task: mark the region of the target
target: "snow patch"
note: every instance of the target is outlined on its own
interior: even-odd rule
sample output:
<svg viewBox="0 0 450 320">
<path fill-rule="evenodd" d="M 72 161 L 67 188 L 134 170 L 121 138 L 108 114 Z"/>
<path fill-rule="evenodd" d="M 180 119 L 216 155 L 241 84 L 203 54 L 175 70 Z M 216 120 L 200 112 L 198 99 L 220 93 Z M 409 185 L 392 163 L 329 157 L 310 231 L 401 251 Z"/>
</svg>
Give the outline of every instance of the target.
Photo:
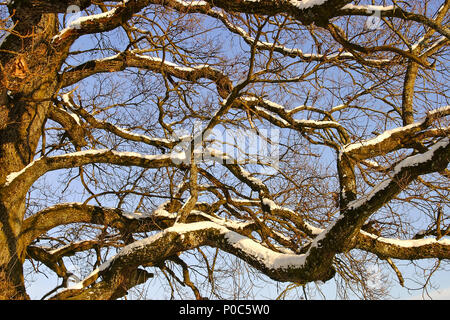
<svg viewBox="0 0 450 320">
<path fill-rule="evenodd" d="M 70 107 L 68 108 L 74 108 L 74 107 L 70 100 L 70 95 L 67 93 L 63 94 L 61 96 L 65 104 L 66 104 Z M 75 120 L 78 125 L 81 125 L 81 121 L 78 115 L 73 112 L 73 111 L 69 109 L 70 110 L 63 110 L 67 113 Z"/>
<path fill-rule="evenodd" d="M 10 173 L 6 178 L 6 180 L 4 186 L 5 187 L 9 186 L 16 178 L 20 176 L 24 173 L 31 167 L 35 164 L 36 160 L 34 160 L 22 169 L 22 170 L 15 172 Z"/>
<path fill-rule="evenodd" d="M 123 211 L 121 215 L 128 219 L 144 219 L 149 217 L 151 215 L 147 213 L 137 212 L 133 212 Z"/>
<path fill-rule="evenodd" d="M 436 244 L 450 246 L 450 239 L 442 238 L 439 240 L 432 238 L 416 239 L 410 240 L 406 240 L 390 238 L 379 237 L 361 230 L 360 232 L 366 236 L 381 242 L 384 243 L 394 245 L 403 248 L 410 248 L 419 247 L 427 245 L 432 245 Z"/>
<path fill-rule="evenodd" d="M 229 244 L 243 252 L 247 255 L 252 257 L 258 261 L 269 269 L 279 269 L 298 268 L 305 264 L 306 254 L 296 255 L 297 254 L 279 253 L 271 250 L 265 247 L 251 239 L 234 232 L 228 232 L 225 236 Z"/>
<path fill-rule="evenodd" d="M 376 145 L 388 139 L 395 133 L 406 131 L 418 127 L 422 124 L 422 122 L 418 123 L 417 122 L 403 127 L 396 128 L 389 130 L 386 131 L 376 137 L 372 139 L 367 140 L 350 144 L 346 146 L 344 146 L 342 151 L 346 153 L 362 147 L 373 146 L 371 145 Z"/>
<path fill-rule="evenodd" d="M 329 0 L 299 0 L 301 1 L 295 0 L 291 0 L 290 3 L 299 9 L 302 10 L 310 8 L 321 5 L 328 1 Z"/>
</svg>

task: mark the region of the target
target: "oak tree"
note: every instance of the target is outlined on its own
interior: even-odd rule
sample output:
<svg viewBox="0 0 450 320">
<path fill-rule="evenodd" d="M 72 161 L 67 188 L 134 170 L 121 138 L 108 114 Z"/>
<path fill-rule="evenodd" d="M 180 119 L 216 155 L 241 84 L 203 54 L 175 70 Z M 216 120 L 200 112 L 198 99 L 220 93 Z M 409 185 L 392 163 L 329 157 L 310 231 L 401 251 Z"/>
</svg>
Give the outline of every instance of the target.
<svg viewBox="0 0 450 320">
<path fill-rule="evenodd" d="M 15 0 L 1 3 L 0 85 L 0 297 L 4 299 L 28 299 L 27 278 L 38 272 L 53 272 L 62 283 L 44 297 L 52 299 L 118 299 L 137 286 L 161 277 L 165 292 L 175 298 L 179 292 L 194 298 L 248 298 L 238 283 L 243 271 L 247 277 L 284 285 L 280 298 L 291 289 L 334 279 L 345 297 L 350 290 L 367 299 L 386 294 L 370 284 L 370 264 L 379 265 L 405 285 L 399 260 L 412 265 L 424 260 L 445 264 L 450 259 L 449 176 L 448 164 L 450 159 L 448 88 L 449 1 L 258 0 L 221 1 L 157 0 L 92 1 L 88 0 Z M 83 272 L 74 275 L 67 263 L 77 263 Z"/>
</svg>

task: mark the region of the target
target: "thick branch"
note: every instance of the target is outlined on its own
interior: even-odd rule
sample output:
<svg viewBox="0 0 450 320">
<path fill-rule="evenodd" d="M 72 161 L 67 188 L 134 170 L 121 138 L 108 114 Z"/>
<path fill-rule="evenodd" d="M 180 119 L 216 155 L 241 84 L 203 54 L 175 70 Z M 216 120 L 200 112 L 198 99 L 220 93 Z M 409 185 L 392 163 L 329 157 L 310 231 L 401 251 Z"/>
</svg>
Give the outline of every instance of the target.
<svg viewBox="0 0 450 320">
<path fill-rule="evenodd" d="M 193 67 L 183 67 L 173 63 L 163 60 L 159 58 L 140 54 L 136 51 L 127 51 L 108 58 L 94 60 L 86 62 L 63 73 L 61 77 L 61 83 L 62 87 L 66 87 L 76 83 L 85 78 L 98 73 L 109 72 L 115 72 L 125 70 L 123 69 L 134 67 L 153 71 L 159 73 L 164 73 L 180 79 L 194 82 L 202 78 L 208 79 L 215 82 L 220 96 L 225 99 L 230 93 L 232 88 L 232 84 L 228 77 L 219 70 L 207 65 L 200 65 Z"/>
<path fill-rule="evenodd" d="M 72 141 L 76 147 L 82 147 L 87 145 L 85 138 L 86 133 L 79 120 L 77 117 L 61 108 L 51 105 L 49 109 L 48 117 L 52 120 L 60 124 L 66 131 Z"/>
<path fill-rule="evenodd" d="M 172 160 L 171 155 L 144 155 L 133 152 L 121 152 L 105 149 L 103 150 L 91 150 L 76 152 L 58 156 L 46 157 L 42 157 L 32 162 L 20 171 L 12 173 L 7 176 L 6 183 L 0 188 L 0 194 L 4 197 L 8 197 L 14 201 L 14 199 L 21 199 L 26 193 L 33 183 L 41 176 L 50 171 L 67 168 L 73 168 L 93 163 L 103 163 L 114 164 L 124 166 L 137 166 L 145 168 L 156 168 L 176 166 Z"/>
<path fill-rule="evenodd" d="M 447 106 L 430 111 L 424 119 L 424 120 L 406 126 L 388 130 L 374 138 L 360 142 L 352 143 L 343 147 L 342 152 L 353 159 L 359 161 L 385 154 L 403 148 L 412 146 L 423 138 L 428 136 L 424 132 L 435 120 L 450 115 L 450 106 Z M 441 136 L 446 136 L 446 130 L 442 129 Z"/>
<path fill-rule="evenodd" d="M 140 232 L 147 232 L 164 229 L 173 225 L 177 216 L 175 213 L 172 214 L 162 209 L 158 209 L 151 213 L 142 213 L 136 212 L 132 213 L 116 208 L 109 208 L 79 203 L 62 203 L 45 209 L 24 220 L 22 229 L 21 238 L 22 243 L 26 246 L 43 234 L 59 226 L 75 223 L 87 223 L 99 225 L 108 226 L 131 233 Z M 223 225 L 232 230 L 238 231 L 245 234 L 253 230 L 255 225 L 251 222 L 242 222 L 228 221 L 211 216 L 196 209 L 189 216 L 187 222 L 212 221 L 220 225 Z"/>
<path fill-rule="evenodd" d="M 407 260 L 428 259 L 436 258 L 439 259 L 450 259 L 450 240 L 446 239 L 442 239 L 438 240 L 431 238 L 415 240 L 402 240 L 379 237 L 362 231 L 358 238 L 356 248 L 373 253 L 381 257 L 387 257 L 395 259 Z"/>
</svg>

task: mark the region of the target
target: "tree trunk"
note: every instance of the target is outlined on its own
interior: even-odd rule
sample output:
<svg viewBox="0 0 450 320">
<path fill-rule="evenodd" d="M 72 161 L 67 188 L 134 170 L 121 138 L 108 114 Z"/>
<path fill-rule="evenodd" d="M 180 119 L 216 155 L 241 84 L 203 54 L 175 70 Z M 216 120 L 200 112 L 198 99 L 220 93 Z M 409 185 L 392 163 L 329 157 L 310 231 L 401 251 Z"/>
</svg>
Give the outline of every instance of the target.
<svg viewBox="0 0 450 320">
<path fill-rule="evenodd" d="M 6 206 L 8 202 L 1 198 L 0 203 L 0 287 L 0 299 L 27 299 L 28 297 L 25 290 L 22 265 L 24 260 L 24 251 L 21 247 L 18 240 L 19 238 L 21 223 L 13 218 L 13 209 Z M 24 200 L 18 206 L 19 211 L 25 212 Z"/>
<path fill-rule="evenodd" d="M 42 129 L 51 100 L 57 88 L 57 71 L 59 67 L 54 56 L 51 51 L 50 40 L 55 33 L 57 18 L 55 14 L 49 14 L 18 21 L 14 30 L 22 35 L 10 34 L 3 44 L 16 50 L 14 53 L 1 53 L 0 60 L 2 65 L 0 77 L 2 84 L 0 88 L 0 257 L 0 299 L 28 299 L 24 288 L 23 265 L 26 249 L 21 245 L 19 240 L 22 223 L 26 209 L 25 198 L 28 190 L 16 190 L 8 185 L 14 176 L 10 174 L 20 171 L 33 160 L 41 135 Z"/>
<path fill-rule="evenodd" d="M 14 189 L 9 186 L 12 177 L 11 173 L 18 172 L 32 161 L 41 135 L 41 131 L 48 103 L 28 104 L 21 100 L 0 106 L 0 185 L 4 186 L 0 188 L 0 282 L 5 288 L 0 289 L 0 298 L 26 298 L 23 284 L 22 265 L 25 258 L 25 249 L 20 245 L 19 240 L 23 218 L 25 213 L 25 197 L 27 190 Z M 42 96 L 43 92 L 38 91 L 37 96 Z"/>
</svg>

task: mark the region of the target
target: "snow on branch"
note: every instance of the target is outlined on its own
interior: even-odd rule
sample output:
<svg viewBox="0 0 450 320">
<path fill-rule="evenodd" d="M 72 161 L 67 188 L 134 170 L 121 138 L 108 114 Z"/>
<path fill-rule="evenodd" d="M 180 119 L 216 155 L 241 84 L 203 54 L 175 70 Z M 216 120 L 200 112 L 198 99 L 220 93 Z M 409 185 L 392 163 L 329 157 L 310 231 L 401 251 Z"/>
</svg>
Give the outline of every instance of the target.
<svg viewBox="0 0 450 320">
<path fill-rule="evenodd" d="M 237 161 L 222 151 L 211 148 L 207 148 L 208 154 L 211 160 L 214 160 L 222 164 L 237 178 L 248 185 L 251 189 L 258 192 L 263 195 L 268 195 L 269 191 L 266 185 L 259 179 L 255 177 L 249 172 L 240 166 L 238 165 Z"/>
<path fill-rule="evenodd" d="M 158 231 L 174 224 L 177 217 L 177 212 L 169 212 L 165 210 L 165 206 L 168 202 L 162 204 L 152 212 L 131 212 L 116 208 L 105 207 L 78 202 L 71 203 L 61 203 L 44 209 L 25 219 L 23 224 L 22 239 L 24 244 L 27 245 L 44 233 L 59 226 L 75 223 L 90 223 L 108 226 L 119 229 L 125 229 L 129 232 L 143 232 Z M 247 233 L 254 229 L 254 221 L 242 221 L 227 219 L 200 211 L 196 207 L 189 216 L 188 222 L 210 221 L 234 231 Z"/>
<path fill-rule="evenodd" d="M 391 178 L 382 182 L 372 189 L 368 194 L 361 198 L 353 201 L 348 204 L 348 210 L 356 210 L 372 201 L 374 199 L 380 197 L 380 193 L 383 193 L 392 183 L 398 186 L 394 189 L 399 189 L 397 181 L 401 181 L 398 176 L 404 169 L 413 170 L 419 166 L 425 164 L 432 163 L 433 158 L 437 156 L 442 151 L 444 155 L 447 154 L 447 164 L 449 160 L 448 154 L 450 147 L 450 138 L 446 137 L 429 148 L 425 153 L 421 153 L 414 155 L 408 157 L 396 164 L 391 171 Z M 413 176 L 409 175 L 407 180 L 412 180 Z M 422 172 L 415 172 L 416 176 L 420 175 Z M 434 170 L 428 170 L 423 173 L 432 172 Z"/>
<path fill-rule="evenodd" d="M 162 138 L 156 138 L 143 134 L 138 134 L 124 128 L 119 127 L 115 125 L 110 122 L 103 120 L 99 120 L 82 108 L 75 106 L 71 98 L 66 94 L 62 94 L 63 102 L 67 109 L 71 110 L 70 112 L 73 118 L 77 118 L 79 122 L 81 120 L 76 113 L 82 116 L 93 128 L 102 129 L 110 132 L 122 138 L 133 141 L 138 142 L 142 142 L 149 145 L 158 147 L 162 147 L 170 149 L 174 147 L 179 141 Z M 72 112 L 74 111 L 77 113 Z"/>
<path fill-rule="evenodd" d="M 48 115 L 50 119 L 60 124 L 62 128 L 66 131 L 69 137 L 73 144 L 77 147 L 83 147 L 87 146 L 86 135 L 85 129 L 82 125 L 80 118 L 73 112 L 69 109 L 52 104 L 51 103 L 49 110 Z"/>
<path fill-rule="evenodd" d="M 83 79 L 95 74 L 109 72 L 121 71 L 127 68 L 142 68 L 157 73 L 164 73 L 177 78 L 194 82 L 200 79 L 208 79 L 214 82 L 217 87 L 219 95 L 223 98 L 227 97 L 232 89 L 232 84 L 228 77 L 218 69 L 206 64 L 201 64 L 188 67 L 179 65 L 161 58 L 144 54 L 139 50 L 127 51 L 105 58 L 88 61 L 66 71 L 61 76 L 62 87 L 66 87 L 74 84 Z"/>
<path fill-rule="evenodd" d="M 323 120 L 296 119 L 292 116 L 297 112 L 303 110 L 312 110 L 321 114 L 328 115 L 325 111 L 320 110 L 316 108 L 302 106 L 294 109 L 288 110 L 282 105 L 266 99 L 259 99 L 252 97 L 242 97 L 241 99 L 249 105 L 254 106 L 255 113 L 262 117 L 280 127 L 291 128 L 298 130 L 303 130 L 304 128 L 319 129 L 336 129 L 345 136 L 347 136 L 345 128 L 339 123 L 335 121 Z"/>
<path fill-rule="evenodd" d="M 355 5 L 349 3 L 334 12 L 333 17 L 346 16 L 356 16 L 354 15 L 369 16 L 375 13 L 379 14 L 380 18 L 383 17 L 393 17 L 404 20 L 414 21 L 427 26 L 437 31 L 445 37 L 450 38 L 450 33 L 449 29 L 444 26 L 436 21 L 425 16 L 420 14 L 409 12 L 403 9 L 397 5 L 393 6 L 371 5 Z M 442 5 L 438 12 L 440 12 L 445 5 Z"/>
<path fill-rule="evenodd" d="M 437 40 L 428 48 L 427 48 L 425 52 L 423 52 L 421 56 L 428 56 L 431 54 L 432 54 L 438 49 L 444 45 L 448 45 L 450 41 L 450 39 L 444 36 L 442 36 Z M 413 48 L 415 44 L 416 46 L 420 44 L 421 43 L 415 43 L 413 46 Z"/>
<path fill-rule="evenodd" d="M 399 148 L 403 147 L 403 145 L 411 141 L 415 134 L 420 132 L 430 126 L 432 122 L 439 118 L 450 115 L 450 106 L 445 106 L 440 108 L 429 111 L 423 120 L 409 125 L 388 130 L 379 135 L 374 138 L 359 142 L 351 143 L 344 146 L 341 150 L 341 154 L 344 153 L 356 160 L 362 160 L 390 152 Z"/>
<path fill-rule="evenodd" d="M 223 13 L 214 10 L 210 10 L 206 13 L 212 17 L 219 19 L 225 26 L 228 30 L 242 37 L 242 38 L 248 45 L 253 46 L 260 50 L 273 51 L 288 57 L 297 58 L 305 62 L 313 62 L 311 61 L 324 62 L 328 61 L 331 62 L 346 60 L 354 60 L 361 63 L 371 65 L 379 65 L 391 63 L 392 59 L 380 59 L 356 57 L 351 53 L 344 50 L 339 50 L 335 53 L 328 54 L 310 53 L 306 53 L 302 50 L 298 48 L 292 48 L 279 44 L 258 40 L 252 37 L 242 28 L 230 22 Z"/>
<path fill-rule="evenodd" d="M 172 8 L 181 12 L 193 13 L 197 12 L 209 14 L 212 7 L 217 7 L 227 11 L 235 12 L 272 15 L 282 13 L 288 14 L 293 18 L 305 24 L 310 24 L 314 22 L 318 24 L 322 23 L 333 16 L 333 12 L 352 1 L 350 0 L 287 0 L 283 1 L 267 0 L 242 0 L 238 1 L 216 0 L 194 1 L 172 0 L 164 1 L 164 5 Z M 159 5 L 161 1 L 153 0 L 147 2 Z"/>
<path fill-rule="evenodd" d="M 136 241 L 123 248 L 120 252 L 97 268 L 85 279 L 65 290 L 67 292 L 73 291 L 77 293 L 94 282 L 99 276 L 107 274 L 109 278 L 115 273 L 125 269 L 136 268 L 141 265 L 147 265 L 157 261 L 161 261 L 178 252 L 184 251 L 206 245 L 219 247 L 228 252 L 241 257 L 253 266 L 262 270 L 267 274 L 282 281 L 295 281 L 299 275 L 298 271 L 304 269 L 307 254 L 293 254 L 276 252 L 249 238 L 212 222 L 198 222 L 187 224 L 177 224 L 145 239 Z"/>
<path fill-rule="evenodd" d="M 341 8 L 341 10 L 355 10 L 364 12 L 365 14 L 370 15 L 374 13 L 374 11 L 381 12 L 390 11 L 394 10 L 394 6 L 392 5 L 388 6 L 376 5 L 362 5 L 348 4 Z"/>
<path fill-rule="evenodd" d="M 11 173 L 6 178 L 6 182 L 2 187 L 6 189 L 15 190 L 12 186 L 19 186 L 19 189 L 26 193 L 29 187 L 41 176 L 47 172 L 60 169 L 77 167 L 93 163 L 103 163 L 114 164 L 124 166 L 137 166 L 145 168 L 156 168 L 176 166 L 172 159 L 173 155 L 168 154 L 158 155 L 146 155 L 134 152 L 123 152 L 107 149 L 89 150 L 75 152 L 62 155 L 47 157 L 42 157 L 34 160 L 20 171 Z"/>
<path fill-rule="evenodd" d="M 356 247 L 363 250 L 376 254 L 380 256 L 389 257 L 395 259 L 409 260 L 418 259 L 436 258 L 445 259 L 450 259 L 450 239 L 442 238 L 438 240 L 434 238 L 429 238 L 408 240 L 379 237 L 361 230 Z"/>
<path fill-rule="evenodd" d="M 78 29 L 83 32 L 80 33 L 84 33 L 85 30 L 80 30 L 86 26 L 97 25 L 99 26 L 103 23 L 105 26 L 109 24 L 104 22 L 110 22 L 111 18 L 122 15 L 124 12 L 124 8 L 129 1 L 130 0 L 123 0 L 121 4 L 108 11 L 102 13 L 81 17 L 71 22 L 69 26 L 68 26 L 55 35 L 52 40 L 54 44 L 68 37 L 72 34 L 76 33 Z M 94 32 L 99 32 L 103 28 L 99 28 Z M 116 26 L 114 24 L 111 28 Z"/>
</svg>

